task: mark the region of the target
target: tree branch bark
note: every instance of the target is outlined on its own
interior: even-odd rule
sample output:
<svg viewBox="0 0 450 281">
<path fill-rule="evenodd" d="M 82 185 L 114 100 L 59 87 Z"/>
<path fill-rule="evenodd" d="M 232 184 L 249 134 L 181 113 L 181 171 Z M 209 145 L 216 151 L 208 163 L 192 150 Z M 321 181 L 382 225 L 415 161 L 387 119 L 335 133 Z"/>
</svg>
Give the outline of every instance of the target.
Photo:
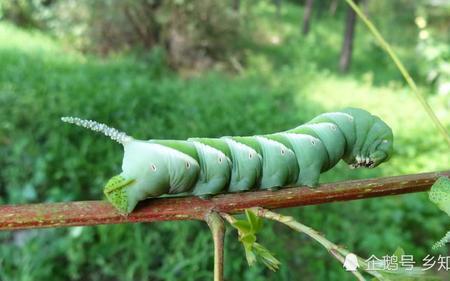
<svg viewBox="0 0 450 281">
<path fill-rule="evenodd" d="M 106 224 L 131 223 L 176 220 L 203 220 L 208 213 L 212 211 L 227 213 L 238 213 L 248 208 L 259 206 L 270 209 L 328 203 L 338 201 L 345 201 L 358 199 L 424 191 L 428 190 L 439 176 L 450 176 L 450 169 L 448 171 L 390 177 L 347 181 L 323 184 L 317 188 L 300 187 L 288 188 L 277 191 L 257 191 L 218 195 L 208 199 L 203 199 L 195 197 L 171 198 L 151 199 L 141 202 L 135 210 L 127 216 L 118 213 L 107 201 L 90 201 L 55 203 L 47 203 L 23 205 L 6 205 L 0 206 L 0 230 L 9 230 L 39 228 L 76 226 Z"/>
<path fill-rule="evenodd" d="M 309 32 L 310 28 L 310 24 L 313 6 L 314 4 L 314 0 L 307 0 L 305 5 L 303 19 L 302 29 L 302 33 L 305 37 Z"/>
<path fill-rule="evenodd" d="M 356 17 L 356 13 L 351 7 L 347 7 L 347 12 L 345 30 L 343 44 L 341 52 L 339 64 L 339 68 L 341 72 L 346 72 L 349 70 L 351 63 L 353 48 L 354 35 L 355 31 Z M 354 0 L 355 4 L 359 2 L 359 0 Z"/>
</svg>

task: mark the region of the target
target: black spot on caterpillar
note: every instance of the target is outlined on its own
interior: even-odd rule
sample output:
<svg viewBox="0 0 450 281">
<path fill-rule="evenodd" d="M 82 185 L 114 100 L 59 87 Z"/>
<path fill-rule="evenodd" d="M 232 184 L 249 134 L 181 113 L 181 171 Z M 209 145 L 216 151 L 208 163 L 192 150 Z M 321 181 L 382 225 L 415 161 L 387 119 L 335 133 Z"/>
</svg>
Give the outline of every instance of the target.
<svg viewBox="0 0 450 281">
<path fill-rule="evenodd" d="M 122 213 L 130 213 L 139 201 L 168 194 L 190 194 L 198 196 L 207 196 L 227 192 L 236 192 L 254 189 L 271 189 L 299 185 L 317 186 L 321 173 L 335 166 L 341 158 L 353 168 L 362 167 L 372 168 L 389 159 L 393 151 L 393 134 L 389 126 L 379 118 L 362 109 L 349 108 L 341 111 L 321 114 L 305 124 L 290 130 L 266 135 L 213 138 L 191 138 L 187 140 L 137 140 L 115 129 L 94 121 L 81 119 L 74 117 L 62 117 L 63 121 L 91 129 L 102 133 L 123 145 L 124 155 L 121 174 L 112 177 L 103 189 L 108 200 Z"/>
</svg>

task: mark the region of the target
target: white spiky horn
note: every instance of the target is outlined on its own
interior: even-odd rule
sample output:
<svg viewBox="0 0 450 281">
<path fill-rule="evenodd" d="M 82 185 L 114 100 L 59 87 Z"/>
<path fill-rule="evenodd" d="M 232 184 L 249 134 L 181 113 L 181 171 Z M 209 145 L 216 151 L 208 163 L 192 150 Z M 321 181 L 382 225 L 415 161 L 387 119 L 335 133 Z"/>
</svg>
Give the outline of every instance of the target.
<svg viewBox="0 0 450 281">
<path fill-rule="evenodd" d="M 127 134 L 116 129 L 108 126 L 105 124 L 101 123 L 91 120 L 87 120 L 76 117 L 61 117 L 61 120 L 64 122 L 77 125 L 91 130 L 97 132 L 103 133 L 105 136 L 109 137 L 113 140 L 123 145 L 128 142 L 132 140 L 132 137 L 128 136 Z"/>
</svg>

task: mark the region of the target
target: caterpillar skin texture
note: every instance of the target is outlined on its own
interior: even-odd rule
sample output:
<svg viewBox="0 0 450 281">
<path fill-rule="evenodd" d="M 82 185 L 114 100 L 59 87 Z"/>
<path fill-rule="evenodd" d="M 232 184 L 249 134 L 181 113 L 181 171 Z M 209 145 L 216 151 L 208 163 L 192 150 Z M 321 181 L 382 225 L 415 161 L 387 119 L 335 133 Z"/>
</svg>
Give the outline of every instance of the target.
<svg viewBox="0 0 450 281">
<path fill-rule="evenodd" d="M 123 145 L 124 153 L 121 173 L 111 178 L 103 189 L 106 197 L 121 213 L 130 213 L 141 200 L 172 194 L 190 194 L 203 197 L 226 192 L 238 192 L 256 189 L 276 189 L 282 187 L 305 185 L 312 187 L 318 184 L 320 174 L 330 169 L 342 158 L 352 168 L 365 167 L 372 168 L 389 159 L 393 151 L 393 134 L 389 126 L 379 118 L 362 109 L 348 108 L 341 111 L 321 114 L 305 124 L 283 132 L 257 136 L 210 138 L 191 138 L 187 140 L 137 140 L 103 124 L 73 117 L 62 117 L 63 121 L 101 132 Z"/>
</svg>

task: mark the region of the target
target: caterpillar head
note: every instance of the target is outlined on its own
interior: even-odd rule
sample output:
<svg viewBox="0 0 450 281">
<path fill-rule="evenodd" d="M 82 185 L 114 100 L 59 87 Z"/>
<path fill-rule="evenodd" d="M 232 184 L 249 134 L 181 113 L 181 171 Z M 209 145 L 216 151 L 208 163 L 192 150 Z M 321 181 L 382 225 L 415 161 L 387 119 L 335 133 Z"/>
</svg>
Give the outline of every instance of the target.
<svg viewBox="0 0 450 281">
<path fill-rule="evenodd" d="M 106 184 L 103 191 L 107 199 L 122 213 L 129 213 L 134 209 L 138 202 L 148 197 L 156 197 L 162 194 L 183 192 L 186 188 L 191 186 L 196 179 L 199 169 L 198 163 L 193 158 L 175 150 L 167 147 L 146 141 L 136 140 L 122 132 L 101 123 L 95 121 L 82 119 L 74 117 L 63 117 L 62 121 L 78 125 L 95 131 L 100 132 L 123 145 L 124 149 L 124 155 L 121 173 L 111 178 Z"/>
<path fill-rule="evenodd" d="M 386 161 L 390 159 L 393 153 L 393 137 L 392 132 L 389 127 L 385 124 L 389 132 L 386 133 L 386 135 L 381 137 L 381 141 L 377 142 L 378 144 L 373 147 L 369 152 L 368 160 L 367 164 L 369 168 L 373 168 Z"/>
<path fill-rule="evenodd" d="M 122 173 L 113 177 L 106 183 L 103 191 L 108 201 L 117 209 L 122 213 L 130 213 L 135 207 L 139 201 L 149 197 L 155 197 L 164 193 L 164 188 L 169 185 L 168 174 L 168 165 L 158 150 L 154 145 L 144 141 L 132 140 L 123 144 L 124 146 L 124 156 L 122 164 Z"/>
<path fill-rule="evenodd" d="M 352 115 L 356 133 L 356 141 L 349 157 L 345 158 L 352 168 L 362 167 L 373 168 L 388 160 L 393 155 L 393 134 L 391 128 L 382 120 L 379 117 L 375 116 L 364 110 L 355 108 L 350 108 L 343 111 L 351 115 Z"/>
<path fill-rule="evenodd" d="M 158 144 L 139 140 L 132 140 L 124 144 L 124 155 L 121 174 L 113 177 L 108 181 L 104 188 L 104 193 L 107 199 L 122 213 L 129 213 L 134 209 L 138 202 L 147 198 L 157 197 L 163 194 L 178 193 L 186 191 L 196 181 L 199 170 L 199 165 L 193 158 L 178 151 Z"/>
</svg>

